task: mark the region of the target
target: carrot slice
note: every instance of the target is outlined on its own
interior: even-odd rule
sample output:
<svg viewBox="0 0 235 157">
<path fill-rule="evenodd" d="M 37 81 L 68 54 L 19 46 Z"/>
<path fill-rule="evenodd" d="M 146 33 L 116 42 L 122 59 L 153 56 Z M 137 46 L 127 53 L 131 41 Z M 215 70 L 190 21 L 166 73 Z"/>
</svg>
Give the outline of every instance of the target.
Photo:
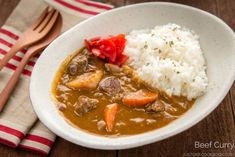
<svg viewBox="0 0 235 157">
<path fill-rule="evenodd" d="M 133 92 L 128 94 L 124 96 L 122 100 L 124 104 L 129 106 L 132 107 L 142 107 L 146 105 L 155 101 L 158 97 L 158 93 L 154 93 L 146 90 L 138 90 L 137 92 Z"/>
<path fill-rule="evenodd" d="M 118 110 L 118 104 L 116 103 L 112 103 L 114 104 L 110 104 L 105 107 L 104 112 L 104 117 L 106 124 L 106 128 L 107 132 L 112 132 L 114 125 L 116 114 Z"/>
</svg>

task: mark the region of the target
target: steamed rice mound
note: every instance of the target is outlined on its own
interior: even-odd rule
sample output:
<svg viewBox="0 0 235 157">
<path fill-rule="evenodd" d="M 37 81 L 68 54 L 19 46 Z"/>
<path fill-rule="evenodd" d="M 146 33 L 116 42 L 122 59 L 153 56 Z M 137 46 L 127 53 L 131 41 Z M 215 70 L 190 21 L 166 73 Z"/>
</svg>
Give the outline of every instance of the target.
<svg viewBox="0 0 235 157">
<path fill-rule="evenodd" d="M 208 85 L 208 79 L 206 73 L 206 66 L 202 51 L 200 47 L 199 40 L 199 36 L 194 33 L 194 32 L 175 24 L 168 24 L 161 26 L 157 26 L 153 29 L 134 30 L 126 36 L 127 42 L 124 53 L 129 56 L 127 64 L 134 68 L 138 76 L 148 84 L 154 88 L 160 91 L 164 92 L 170 96 L 183 96 L 190 100 L 199 97 L 205 93 Z"/>
</svg>

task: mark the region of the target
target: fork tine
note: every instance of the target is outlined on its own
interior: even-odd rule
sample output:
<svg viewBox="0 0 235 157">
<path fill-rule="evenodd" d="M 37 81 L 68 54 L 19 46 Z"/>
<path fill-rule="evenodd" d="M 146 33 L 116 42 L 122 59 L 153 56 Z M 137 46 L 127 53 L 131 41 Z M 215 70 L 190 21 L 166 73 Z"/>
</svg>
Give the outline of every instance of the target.
<svg viewBox="0 0 235 157">
<path fill-rule="evenodd" d="M 44 31 L 48 31 L 52 28 L 56 21 L 59 15 L 59 12 L 56 10 L 51 19 L 48 23 L 40 32 Z"/>
<path fill-rule="evenodd" d="M 39 17 L 38 17 L 30 27 L 33 29 L 37 27 L 42 21 L 45 17 L 48 11 L 49 7 L 46 7 Z"/>
<path fill-rule="evenodd" d="M 53 9 L 49 11 L 47 15 L 43 20 L 34 30 L 38 30 L 40 32 L 47 24 L 49 22 L 55 11 L 55 9 Z"/>
</svg>

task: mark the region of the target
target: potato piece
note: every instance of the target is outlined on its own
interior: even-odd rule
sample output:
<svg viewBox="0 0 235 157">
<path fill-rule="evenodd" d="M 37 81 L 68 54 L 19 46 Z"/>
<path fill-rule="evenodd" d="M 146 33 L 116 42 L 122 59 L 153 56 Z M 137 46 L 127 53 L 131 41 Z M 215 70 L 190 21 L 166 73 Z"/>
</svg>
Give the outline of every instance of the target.
<svg viewBox="0 0 235 157">
<path fill-rule="evenodd" d="M 75 79 L 70 82 L 69 81 L 66 85 L 71 88 L 76 88 L 91 89 L 95 89 L 99 83 L 103 76 L 103 71 L 99 70 L 98 70 L 94 72 L 85 73 L 76 77 Z"/>
</svg>

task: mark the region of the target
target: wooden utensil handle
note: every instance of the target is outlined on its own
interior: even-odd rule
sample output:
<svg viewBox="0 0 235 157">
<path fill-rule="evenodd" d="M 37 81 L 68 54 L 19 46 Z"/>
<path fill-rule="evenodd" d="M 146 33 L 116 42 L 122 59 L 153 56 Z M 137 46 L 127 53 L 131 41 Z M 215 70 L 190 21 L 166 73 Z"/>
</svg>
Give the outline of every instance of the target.
<svg viewBox="0 0 235 157">
<path fill-rule="evenodd" d="M 15 86 L 17 82 L 18 81 L 22 71 L 23 71 L 26 64 L 27 64 L 28 58 L 29 58 L 27 54 L 26 54 L 18 66 L 16 70 L 10 79 L 5 87 L 1 92 L 0 97 L 0 112 L 1 112 L 4 106 L 7 102 L 7 101 Z"/>
<path fill-rule="evenodd" d="M 0 72 L 2 69 L 8 62 L 16 53 L 17 52 L 21 49 L 22 49 L 22 48 L 19 43 L 22 41 L 18 40 L 6 54 L 0 61 Z"/>
</svg>

